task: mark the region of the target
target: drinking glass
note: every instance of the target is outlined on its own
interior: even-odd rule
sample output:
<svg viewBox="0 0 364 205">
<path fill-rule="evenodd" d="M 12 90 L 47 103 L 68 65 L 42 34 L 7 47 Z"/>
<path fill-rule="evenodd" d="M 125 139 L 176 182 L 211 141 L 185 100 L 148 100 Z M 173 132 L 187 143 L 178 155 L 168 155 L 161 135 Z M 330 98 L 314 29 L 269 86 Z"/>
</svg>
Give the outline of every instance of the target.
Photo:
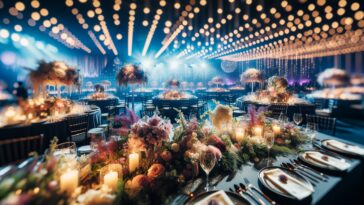
<svg viewBox="0 0 364 205">
<path fill-rule="evenodd" d="M 67 158 L 77 158 L 77 150 L 76 143 L 74 142 L 66 142 L 59 144 L 56 146 L 54 151 L 53 154 L 56 158 L 66 157 Z"/>
<path fill-rule="evenodd" d="M 278 119 L 282 124 L 286 125 L 289 121 L 289 119 L 287 115 L 281 112 Z"/>
<path fill-rule="evenodd" d="M 300 113 L 294 113 L 293 118 L 294 121 L 297 126 L 302 123 L 303 119 L 302 114 Z"/>
<path fill-rule="evenodd" d="M 199 160 L 201 168 L 203 169 L 206 174 L 206 185 L 205 190 L 208 191 L 209 191 L 209 174 L 214 167 L 216 163 L 217 160 L 215 154 L 211 151 L 208 148 L 207 150 L 201 151 L 200 156 L 200 160 Z"/>
<path fill-rule="evenodd" d="M 90 130 L 89 130 L 87 134 L 89 141 L 90 139 L 90 144 L 91 148 L 93 151 L 97 151 L 98 145 L 102 143 L 105 139 L 104 129 L 102 128 L 94 128 Z"/>
<path fill-rule="evenodd" d="M 306 135 L 310 137 L 311 143 L 313 147 L 313 143 L 317 133 L 317 130 L 318 128 L 316 123 L 307 123 L 305 131 Z"/>
<path fill-rule="evenodd" d="M 269 166 L 270 156 L 270 149 L 273 147 L 275 138 L 274 136 L 274 132 L 269 130 L 268 130 L 264 132 L 264 138 L 266 142 L 266 144 L 268 151 L 268 158 L 267 162 Z"/>
</svg>

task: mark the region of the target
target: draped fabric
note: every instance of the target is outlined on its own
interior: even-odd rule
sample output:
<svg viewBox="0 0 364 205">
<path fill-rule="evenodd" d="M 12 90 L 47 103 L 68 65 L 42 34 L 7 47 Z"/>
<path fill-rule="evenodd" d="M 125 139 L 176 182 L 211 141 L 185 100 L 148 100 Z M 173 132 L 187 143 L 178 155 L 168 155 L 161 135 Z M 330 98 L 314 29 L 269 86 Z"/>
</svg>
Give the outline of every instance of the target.
<svg viewBox="0 0 364 205">
<path fill-rule="evenodd" d="M 107 63 L 107 57 L 103 56 L 89 55 L 81 55 L 79 56 L 75 56 L 70 59 L 70 65 L 76 66 L 80 71 L 81 75 L 85 78 L 94 77 L 99 77 L 99 76 L 101 72 L 105 67 Z"/>
</svg>

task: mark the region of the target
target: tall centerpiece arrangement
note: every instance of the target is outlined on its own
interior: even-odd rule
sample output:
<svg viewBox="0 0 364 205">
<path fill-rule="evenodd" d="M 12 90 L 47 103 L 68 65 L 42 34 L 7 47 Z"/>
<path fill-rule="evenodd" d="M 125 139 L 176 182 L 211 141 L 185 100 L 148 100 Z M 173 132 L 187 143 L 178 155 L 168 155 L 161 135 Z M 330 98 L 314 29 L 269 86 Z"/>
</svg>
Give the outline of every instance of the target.
<svg viewBox="0 0 364 205">
<path fill-rule="evenodd" d="M 289 97 L 290 99 L 291 94 L 287 92 L 288 82 L 289 81 L 285 78 L 280 76 L 272 76 L 267 80 L 268 86 L 267 84 L 267 89 L 271 98 L 271 102 L 288 102 Z"/>
<path fill-rule="evenodd" d="M 142 68 L 137 65 L 133 64 L 126 64 L 120 69 L 116 77 L 119 85 L 126 86 L 128 85 L 143 84 L 147 83 L 148 78 L 144 70 L 142 70 Z M 134 88 L 132 85 L 131 89 L 132 95 L 132 108 L 134 111 Z"/>
<path fill-rule="evenodd" d="M 171 89 L 177 89 L 179 88 L 181 84 L 179 80 L 173 79 L 172 79 L 168 81 L 167 84 L 168 88 Z"/>
<path fill-rule="evenodd" d="M 262 72 L 259 70 L 254 68 L 250 68 L 245 71 L 245 72 L 241 74 L 240 79 L 242 83 L 251 83 L 252 94 L 254 91 L 254 83 L 261 83 L 263 81 Z"/>
<path fill-rule="evenodd" d="M 329 87 L 334 88 L 337 86 L 341 86 L 348 85 L 350 82 L 350 77 L 347 73 L 347 72 L 341 69 L 337 68 L 329 68 L 320 73 L 317 78 L 317 82 L 322 86 L 331 86 Z"/>
<path fill-rule="evenodd" d="M 219 76 L 214 76 L 216 77 L 212 78 L 211 83 L 212 84 L 216 86 L 218 88 L 220 86 L 224 85 L 224 80 Z"/>
<path fill-rule="evenodd" d="M 33 86 L 34 90 L 37 94 L 44 93 L 45 89 L 45 86 L 50 85 L 56 86 L 57 88 L 58 97 L 60 97 L 60 87 L 63 86 L 74 86 L 72 85 L 80 86 L 80 78 L 79 74 L 76 69 L 69 66 L 63 62 L 55 61 L 48 63 L 44 61 L 40 61 L 37 68 L 35 70 L 31 70 L 28 75 L 29 79 Z"/>
</svg>

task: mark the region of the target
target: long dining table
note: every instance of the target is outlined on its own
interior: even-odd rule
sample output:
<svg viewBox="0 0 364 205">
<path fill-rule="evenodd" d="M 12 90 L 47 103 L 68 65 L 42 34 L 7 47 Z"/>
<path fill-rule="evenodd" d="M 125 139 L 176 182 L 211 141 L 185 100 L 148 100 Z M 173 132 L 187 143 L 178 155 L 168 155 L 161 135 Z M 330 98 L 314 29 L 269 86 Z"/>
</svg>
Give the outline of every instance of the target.
<svg viewBox="0 0 364 205">
<path fill-rule="evenodd" d="M 337 173 L 330 171 L 321 170 L 311 166 L 312 168 L 322 172 L 328 176 L 327 182 L 321 182 L 317 183 L 313 194 L 308 198 L 302 201 L 294 201 L 280 196 L 265 188 L 259 181 L 258 174 L 261 169 L 270 166 L 279 166 L 284 162 L 288 162 L 292 159 L 297 159 L 298 153 L 293 154 L 282 155 L 270 160 L 272 163 L 268 165 L 264 162 L 258 163 L 252 163 L 250 162 L 241 166 L 237 172 L 232 174 L 220 173 L 211 173 L 210 182 L 213 190 L 221 190 L 228 191 L 232 189 L 235 190 L 233 186 L 244 182 L 244 178 L 248 179 L 248 181 L 273 200 L 278 204 L 313 204 L 317 205 L 322 204 L 326 205 L 337 204 L 349 204 L 353 205 L 358 204 L 363 204 L 364 184 L 364 167 L 363 158 L 341 155 L 350 162 L 351 166 L 346 172 L 341 173 Z M 169 204 L 184 204 L 185 201 L 191 199 L 188 197 L 197 195 L 200 193 L 204 192 L 205 180 L 203 177 L 201 180 L 200 186 L 194 190 L 183 190 L 179 192 Z M 334 139 L 353 144 L 355 143 L 324 134 L 325 133 L 318 133 L 316 137 L 317 140 L 330 139 Z M 312 146 L 312 143 L 307 143 L 300 146 L 301 150 L 305 150 L 320 149 L 316 146 Z M 271 204 L 257 192 L 256 193 L 259 197 L 267 205 Z"/>
</svg>

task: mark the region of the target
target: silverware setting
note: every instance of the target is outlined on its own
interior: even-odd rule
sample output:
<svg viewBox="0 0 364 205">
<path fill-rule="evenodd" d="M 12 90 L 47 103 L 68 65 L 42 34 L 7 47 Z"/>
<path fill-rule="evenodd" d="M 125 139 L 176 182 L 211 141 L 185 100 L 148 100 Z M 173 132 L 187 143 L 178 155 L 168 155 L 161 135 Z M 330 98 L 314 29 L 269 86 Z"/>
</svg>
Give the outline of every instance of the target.
<svg viewBox="0 0 364 205">
<path fill-rule="evenodd" d="M 322 177 L 321 175 L 317 175 L 317 174 L 307 170 L 299 166 L 295 165 L 292 163 L 286 163 L 287 165 L 288 166 L 292 168 L 303 172 L 314 178 L 322 181 L 327 182 L 327 178 Z"/>
<path fill-rule="evenodd" d="M 329 176 L 310 167 L 305 165 L 298 160 L 296 159 L 291 159 L 289 160 L 292 164 L 293 165 L 297 167 L 299 167 L 303 169 L 308 170 L 311 172 L 316 174 L 326 179 L 326 182 L 328 178 L 329 180 Z"/>
<path fill-rule="evenodd" d="M 277 203 L 265 194 L 252 184 L 251 184 L 247 178 L 244 178 L 244 181 L 249 189 L 253 192 L 252 189 L 253 189 L 262 196 L 270 203 L 273 205 L 276 205 Z"/>
<path fill-rule="evenodd" d="M 229 190 L 233 192 L 235 192 L 239 194 L 241 196 L 247 201 L 250 203 L 248 204 L 256 204 L 256 202 L 259 203 L 250 193 L 245 190 L 242 189 L 242 188 L 235 184 L 234 187 L 234 191 L 231 187 Z M 250 197 L 247 197 L 248 196 Z"/>
<path fill-rule="evenodd" d="M 333 156 L 337 158 L 346 160 L 347 161 L 352 161 L 352 159 L 342 155 L 335 152 L 333 152 L 329 150 L 322 147 L 321 144 L 320 145 L 317 141 L 316 143 L 312 143 L 314 144 L 312 145 L 320 151 L 326 154 Z"/>
<path fill-rule="evenodd" d="M 302 175 L 307 178 L 314 187 L 316 187 L 316 184 L 320 182 L 319 181 L 307 174 L 301 171 L 290 166 L 285 163 L 282 163 L 281 166 L 282 167 L 294 172 L 299 174 Z"/>
</svg>

